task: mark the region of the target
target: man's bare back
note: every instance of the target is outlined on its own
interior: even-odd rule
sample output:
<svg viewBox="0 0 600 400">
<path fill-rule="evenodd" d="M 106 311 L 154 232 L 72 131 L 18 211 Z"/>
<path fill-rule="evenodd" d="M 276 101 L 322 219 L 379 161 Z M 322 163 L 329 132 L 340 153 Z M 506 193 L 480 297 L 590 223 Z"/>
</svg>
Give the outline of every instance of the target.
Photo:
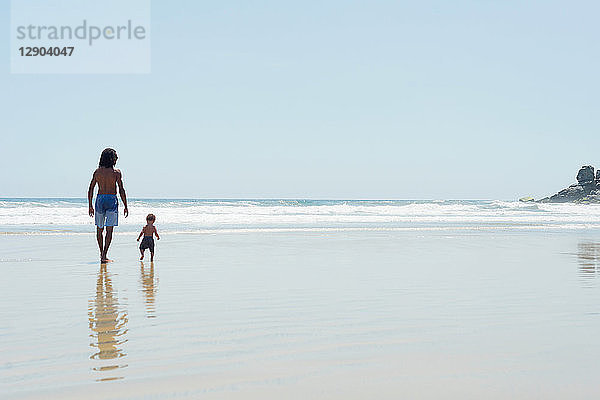
<svg viewBox="0 0 600 400">
<path fill-rule="evenodd" d="M 96 169 L 93 175 L 93 179 L 95 180 L 98 186 L 98 194 L 117 194 L 117 182 L 122 182 L 122 177 L 121 172 L 119 169 L 100 167 Z"/>
</svg>

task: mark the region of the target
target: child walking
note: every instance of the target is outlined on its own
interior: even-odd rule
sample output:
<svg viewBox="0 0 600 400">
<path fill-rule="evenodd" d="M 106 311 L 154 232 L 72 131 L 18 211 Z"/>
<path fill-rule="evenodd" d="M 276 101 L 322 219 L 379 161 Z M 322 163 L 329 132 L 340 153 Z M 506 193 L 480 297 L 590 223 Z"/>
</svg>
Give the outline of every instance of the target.
<svg viewBox="0 0 600 400">
<path fill-rule="evenodd" d="M 148 214 L 146 218 L 147 225 L 143 227 L 137 239 L 138 242 L 142 236 L 144 236 L 139 248 L 141 255 L 140 260 L 144 260 L 144 255 L 145 249 L 149 249 L 151 254 L 151 262 L 153 261 L 154 255 L 154 242 L 153 235 L 156 235 L 157 240 L 161 240 L 154 224 L 156 218 L 154 214 Z"/>
</svg>

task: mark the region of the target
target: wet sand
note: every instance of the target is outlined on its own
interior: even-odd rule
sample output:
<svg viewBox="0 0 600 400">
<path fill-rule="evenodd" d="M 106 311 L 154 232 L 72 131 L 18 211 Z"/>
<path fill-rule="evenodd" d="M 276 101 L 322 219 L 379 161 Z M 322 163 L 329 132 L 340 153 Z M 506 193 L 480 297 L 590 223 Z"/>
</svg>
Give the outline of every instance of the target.
<svg viewBox="0 0 600 400">
<path fill-rule="evenodd" d="M 465 399 L 597 398 L 600 394 L 595 378 L 600 349 L 596 336 L 600 329 L 600 234 L 592 232 L 506 231 L 492 232 L 463 231 L 459 232 L 306 232 L 187 234 L 164 234 L 157 244 L 156 261 L 139 263 L 136 236 L 116 235 L 110 256 L 116 261 L 101 267 L 92 235 L 0 235 L 0 392 L 5 399 L 156 399 L 187 398 L 226 399 L 362 399 L 366 398 Z"/>
</svg>

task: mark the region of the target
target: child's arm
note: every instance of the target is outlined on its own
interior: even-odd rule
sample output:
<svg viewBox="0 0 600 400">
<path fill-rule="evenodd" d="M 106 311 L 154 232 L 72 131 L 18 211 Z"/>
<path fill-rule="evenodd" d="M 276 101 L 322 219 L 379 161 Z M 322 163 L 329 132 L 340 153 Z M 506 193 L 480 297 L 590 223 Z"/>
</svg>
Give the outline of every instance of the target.
<svg viewBox="0 0 600 400">
<path fill-rule="evenodd" d="M 144 232 L 143 229 L 142 230 L 139 235 L 137 239 L 138 242 L 142 236 Z"/>
<path fill-rule="evenodd" d="M 157 238 L 157 240 L 160 240 L 159 234 L 158 233 L 156 227 L 154 227 L 154 232 Z"/>
</svg>

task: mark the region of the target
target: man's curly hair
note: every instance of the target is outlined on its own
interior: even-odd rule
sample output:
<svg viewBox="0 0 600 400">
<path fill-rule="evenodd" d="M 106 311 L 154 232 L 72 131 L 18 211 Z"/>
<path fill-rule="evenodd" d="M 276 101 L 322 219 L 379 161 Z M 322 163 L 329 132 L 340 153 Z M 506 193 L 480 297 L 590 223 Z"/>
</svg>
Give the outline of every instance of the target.
<svg viewBox="0 0 600 400">
<path fill-rule="evenodd" d="M 116 163 L 117 159 L 117 154 L 115 150 L 111 148 L 108 148 L 104 149 L 101 155 L 99 163 L 99 167 L 113 168 Z"/>
</svg>

